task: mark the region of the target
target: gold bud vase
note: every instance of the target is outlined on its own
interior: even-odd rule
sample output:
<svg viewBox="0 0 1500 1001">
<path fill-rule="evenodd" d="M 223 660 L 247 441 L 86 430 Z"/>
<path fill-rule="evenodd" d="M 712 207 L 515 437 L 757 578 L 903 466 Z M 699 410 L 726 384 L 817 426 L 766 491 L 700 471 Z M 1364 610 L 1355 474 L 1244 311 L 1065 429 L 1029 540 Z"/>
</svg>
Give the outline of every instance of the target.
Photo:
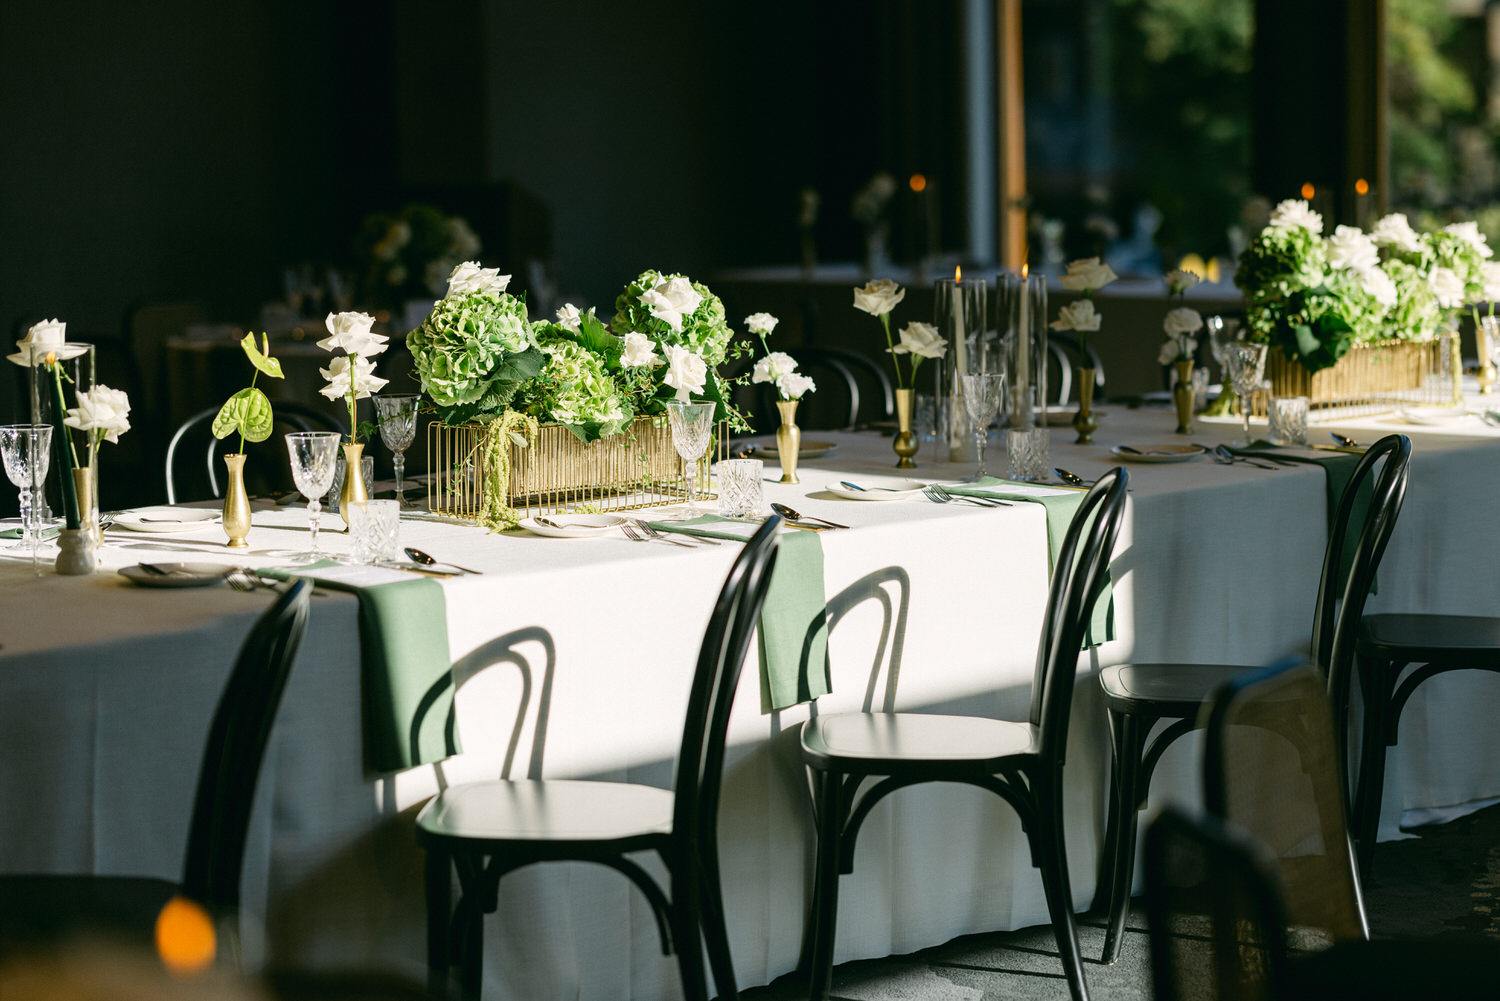
<svg viewBox="0 0 1500 1001">
<path fill-rule="evenodd" d="M 244 487 L 243 472 L 246 455 L 242 453 L 224 455 L 228 476 L 222 509 L 222 526 L 228 537 L 227 547 L 232 548 L 248 548 L 247 536 L 251 526 L 251 514 L 248 496 Z"/>
<path fill-rule="evenodd" d="M 363 443 L 345 443 L 341 445 L 345 461 L 345 476 L 341 490 L 339 513 L 347 527 L 349 523 L 348 514 L 350 504 L 368 501 L 367 485 L 363 482 L 362 469 L 362 457 Z"/>
<path fill-rule="evenodd" d="M 1072 425 L 1078 435 L 1075 444 L 1092 444 L 1092 434 L 1098 429 L 1098 422 L 1092 410 L 1092 399 L 1095 386 L 1095 370 L 1091 367 L 1079 367 L 1076 374 L 1076 383 L 1079 388 L 1079 409 Z"/>
<path fill-rule="evenodd" d="M 1192 359 L 1175 361 L 1174 366 L 1177 376 L 1177 382 L 1173 389 L 1173 400 L 1176 408 L 1178 424 L 1176 430 L 1178 434 L 1193 434 L 1193 407 L 1195 396 L 1192 380 L 1194 365 Z"/>
<path fill-rule="evenodd" d="M 782 470 L 781 483 L 795 484 L 800 483 L 797 473 L 797 467 L 801 438 L 800 428 L 794 423 L 799 400 L 779 400 L 777 406 L 782 422 L 776 433 L 778 453 Z"/>
<path fill-rule="evenodd" d="M 900 388 L 895 390 L 895 401 L 898 430 L 893 442 L 893 449 L 898 456 L 897 468 L 907 469 L 916 467 L 913 457 L 918 452 L 920 445 L 916 435 L 911 431 L 911 419 L 914 390 L 909 388 Z"/>
</svg>

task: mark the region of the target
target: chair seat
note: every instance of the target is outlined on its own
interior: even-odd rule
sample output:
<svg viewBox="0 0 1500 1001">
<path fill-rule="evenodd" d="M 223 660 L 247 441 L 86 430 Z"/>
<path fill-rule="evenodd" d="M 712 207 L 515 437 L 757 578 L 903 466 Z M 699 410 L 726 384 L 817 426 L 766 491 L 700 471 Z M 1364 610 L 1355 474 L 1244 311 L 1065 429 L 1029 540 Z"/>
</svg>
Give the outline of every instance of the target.
<svg viewBox="0 0 1500 1001">
<path fill-rule="evenodd" d="M 1500 667 L 1500 618 L 1449 615 L 1399 614 L 1365 615 L 1355 649 L 1359 655 L 1386 660 L 1413 663 L 1439 660 L 1452 667 Z"/>
<path fill-rule="evenodd" d="M 808 721 L 801 732 L 804 757 L 815 766 L 837 765 L 840 769 L 875 774 L 898 774 L 905 765 L 919 765 L 929 773 L 933 766 L 948 763 L 959 769 L 989 772 L 1005 759 L 1038 753 L 1038 729 L 1031 724 L 978 717 L 895 713 L 850 713 L 821 716 Z"/>
<path fill-rule="evenodd" d="M 562 844 L 653 840 L 670 835 L 675 797 L 671 791 L 636 784 L 570 780 L 475 782 L 449 788 L 430 801 L 417 816 L 417 828 L 427 836 L 482 841 L 530 841 Z"/>
<path fill-rule="evenodd" d="M 1108 708 L 1121 713 L 1146 714 L 1158 717 L 1187 717 L 1196 715 L 1198 709 L 1222 683 L 1240 676 L 1252 668 L 1236 665 L 1137 664 L 1107 667 L 1100 672 L 1099 679 Z"/>
<path fill-rule="evenodd" d="M 148 877 L 31 874 L 0 877 L 0 956 L 81 936 L 100 937 L 147 948 L 152 944 L 157 916 L 165 904 L 179 891 L 176 883 Z"/>
</svg>

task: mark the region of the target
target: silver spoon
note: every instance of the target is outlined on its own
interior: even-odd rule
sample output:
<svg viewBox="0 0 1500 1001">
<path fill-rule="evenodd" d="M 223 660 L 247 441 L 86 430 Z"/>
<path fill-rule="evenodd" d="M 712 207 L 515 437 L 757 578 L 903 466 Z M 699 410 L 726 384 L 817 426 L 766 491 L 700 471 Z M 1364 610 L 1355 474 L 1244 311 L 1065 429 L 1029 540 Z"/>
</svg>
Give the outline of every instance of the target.
<svg viewBox="0 0 1500 1001">
<path fill-rule="evenodd" d="M 1358 442 L 1351 438 L 1336 432 L 1330 432 L 1330 437 L 1338 444 L 1347 448 L 1363 448 Z"/>
<path fill-rule="evenodd" d="M 480 575 L 482 572 L 459 566 L 450 562 L 440 561 L 423 551 L 412 547 L 404 547 L 404 551 L 414 562 L 428 566 L 438 565 L 451 567 L 466 573 Z"/>
<path fill-rule="evenodd" d="M 773 502 L 771 505 L 772 509 L 790 522 L 797 522 L 805 520 L 815 521 L 836 529 L 848 529 L 848 526 L 812 516 L 805 516 L 783 504 Z"/>
<path fill-rule="evenodd" d="M 1275 471 L 1279 466 L 1267 462 L 1263 462 L 1231 452 L 1226 445 L 1220 444 L 1215 447 L 1214 451 L 1228 464 L 1239 462 L 1246 463 L 1258 468 Z"/>
<path fill-rule="evenodd" d="M 1053 471 L 1065 484 L 1075 487 L 1086 487 L 1088 484 L 1083 478 L 1074 473 L 1059 467 L 1054 467 Z"/>
</svg>

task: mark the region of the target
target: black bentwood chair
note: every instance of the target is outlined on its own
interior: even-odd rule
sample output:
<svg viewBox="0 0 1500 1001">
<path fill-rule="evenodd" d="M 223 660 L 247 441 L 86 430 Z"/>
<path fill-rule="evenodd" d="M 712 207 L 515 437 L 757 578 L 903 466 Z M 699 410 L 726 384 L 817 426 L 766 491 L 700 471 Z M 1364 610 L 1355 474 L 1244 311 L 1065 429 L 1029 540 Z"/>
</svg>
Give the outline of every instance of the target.
<svg viewBox="0 0 1500 1001">
<path fill-rule="evenodd" d="M 417 838 L 426 850 L 429 970 L 434 994 L 446 996 L 450 966 L 460 965 L 463 994 L 477 1000 L 481 988 L 483 916 L 496 910 L 500 877 L 525 866 L 543 861 L 583 861 L 606 865 L 624 874 L 641 890 L 654 910 L 664 954 L 676 953 L 687 1000 L 706 1001 L 708 994 L 702 955 L 705 944 L 719 996 L 732 1001 L 737 995 L 725 923 L 717 853 L 717 819 L 727 725 L 741 669 L 768 586 L 777 551 L 776 534 L 782 519 L 773 516 L 753 535 L 731 567 L 706 630 L 692 684 L 677 764 L 674 790 L 624 783 L 565 780 L 486 781 L 448 788 L 429 802 L 417 816 Z M 628 854 L 657 851 L 671 876 L 666 891 Z M 461 896 L 451 905 L 451 869 L 457 873 Z"/>
<path fill-rule="evenodd" d="M 1143 664 L 1106 667 L 1099 676 L 1108 714 L 1112 751 L 1112 787 L 1096 900 L 1108 899 L 1108 912 L 1103 962 L 1117 961 L 1122 945 L 1132 883 L 1138 811 L 1145 805 L 1151 774 L 1166 748 L 1183 735 L 1199 728 L 1198 711 L 1219 685 L 1255 668 L 1230 665 Z M 1314 659 L 1325 671 L 1333 704 L 1343 712 L 1348 704 L 1355 635 L 1374 576 L 1404 500 L 1410 461 L 1410 442 L 1404 435 L 1391 435 L 1375 443 L 1362 458 L 1345 489 L 1329 535 L 1314 612 L 1311 647 Z M 1345 559 L 1346 541 L 1361 486 L 1373 478 L 1375 483 L 1351 559 Z M 1165 721 L 1169 724 L 1148 741 L 1155 724 Z"/>
<path fill-rule="evenodd" d="M 204 458 L 207 486 L 211 497 L 222 497 L 218 461 L 233 445 L 233 439 L 215 439 L 211 433 L 211 425 L 220 408 L 211 408 L 199 412 L 186 420 L 175 430 L 167 447 L 164 472 L 167 504 L 177 504 L 180 492 L 177 488 L 177 452 L 189 439 L 202 439 L 191 442 Z M 288 401 L 272 401 L 275 423 L 302 432 L 328 431 L 347 434 L 340 422 L 326 414 L 302 404 Z M 203 479 L 194 479 L 194 484 L 201 489 Z"/>
<path fill-rule="evenodd" d="M 1040 640 L 1029 720 L 1020 723 L 979 717 L 893 713 L 852 713 L 816 716 L 802 726 L 802 754 L 815 788 L 817 823 L 816 867 L 808 956 L 811 967 L 810 998 L 818 1001 L 827 995 L 832 975 L 839 873 L 852 873 L 858 830 L 874 805 L 890 792 L 914 784 L 938 781 L 966 783 L 993 792 L 1015 808 L 1028 839 L 1033 865 L 1041 870 L 1046 898 L 1070 991 L 1075 1001 L 1087 1000 L 1068 876 L 1063 821 L 1063 769 L 1076 666 L 1093 606 L 1100 593 L 1125 507 L 1128 475 L 1118 467 L 1099 479 L 1080 504 L 1057 555 Z M 878 780 L 861 795 L 860 786 L 869 778 Z"/>
<path fill-rule="evenodd" d="M 300 579 L 288 587 L 254 625 L 242 648 L 214 712 L 200 768 L 180 883 L 145 877 L 26 875 L 0 877 L 0 959 L 12 952 L 61 944 L 78 937 L 104 937 L 149 946 L 158 917 L 168 903 L 181 896 L 201 908 L 219 926 L 219 954 L 231 963 L 238 963 L 238 915 L 245 840 L 258 777 L 271 730 L 307 619 L 312 582 Z"/>
</svg>

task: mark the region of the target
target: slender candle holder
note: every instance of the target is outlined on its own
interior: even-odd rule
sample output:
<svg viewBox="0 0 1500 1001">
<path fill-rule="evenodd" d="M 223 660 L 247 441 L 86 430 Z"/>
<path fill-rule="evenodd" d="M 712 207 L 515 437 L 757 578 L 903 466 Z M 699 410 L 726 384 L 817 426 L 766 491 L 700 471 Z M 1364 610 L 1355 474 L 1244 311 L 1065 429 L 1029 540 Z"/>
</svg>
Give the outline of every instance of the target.
<svg viewBox="0 0 1500 1001">
<path fill-rule="evenodd" d="M 1048 436 L 1046 416 L 1049 354 L 1048 341 L 1046 281 L 1043 276 L 1002 274 L 997 277 L 997 319 L 1009 385 L 1007 395 L 1007 446 L 1010 453 L 1010 475 L 1016 479 L 1034 480 L 1044 478 L 1047 466 Z"/>
<path fill-rule="evenodd" d="M 963 278 L 960 269 L 956 269 L 954 277 L 936 281 L 934 323 L 947 345 L 944 356 L 935 363 L 937 386 L 937 413 L 946 415 L 946 426 L 938 428 L 940 439 L 946 440 L 949 461 L 975 462 L 977 450 L 969 420 L 962 401 L 961 375 L 986 370 L 982 360 L 986 351 L 991 349 L 987 319 L 987 282 L 982 278 Z"/>
</svg>

